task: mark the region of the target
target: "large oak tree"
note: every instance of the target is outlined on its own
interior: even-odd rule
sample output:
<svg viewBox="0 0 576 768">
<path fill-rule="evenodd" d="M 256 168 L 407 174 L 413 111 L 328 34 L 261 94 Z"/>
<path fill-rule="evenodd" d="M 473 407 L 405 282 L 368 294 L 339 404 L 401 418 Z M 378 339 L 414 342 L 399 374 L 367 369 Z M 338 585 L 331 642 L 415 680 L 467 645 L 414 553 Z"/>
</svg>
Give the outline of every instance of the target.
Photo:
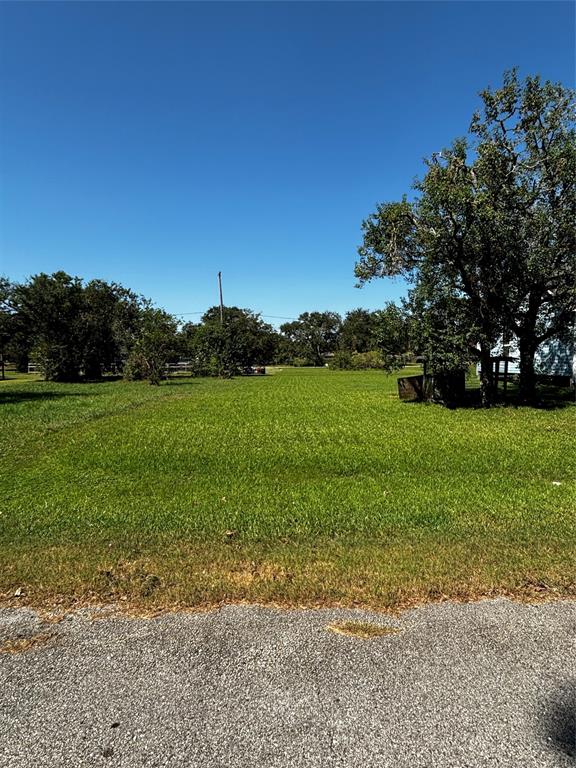
<svg viewBox="0 0 576 768">
<path fill-rule="evenodd" d="M 488 404 L 494 395 L 490 350 L 497 338 L 515 333 L 520 344 L 521 394 L 528 401 L 535 395 L 534 354 L 542 340 L 564 334 L 573 323 L 576 306 L 576 145 L 574 91 L 533 76 L 520 83 L 515 69 L 505 75 L 502 88 L 482 91 L 482 108 L 473 117 L 467 138 L 462 138 L 427 160 L 425 177 L 415 184 L 416 198 L 381 204 L 363 224 L 364 235 L 355 272 L 361 284 L 376 277 L 403 275 L 422 293 L 433 295 L 436 283 L 452 301 L 452 305 L 459 314 L 464 306 L 471 319 L 468 328 L 461 327 L 460 348 L 469 345 L 471 327 L 479 347 L 483 401 Z"/>
</svg>

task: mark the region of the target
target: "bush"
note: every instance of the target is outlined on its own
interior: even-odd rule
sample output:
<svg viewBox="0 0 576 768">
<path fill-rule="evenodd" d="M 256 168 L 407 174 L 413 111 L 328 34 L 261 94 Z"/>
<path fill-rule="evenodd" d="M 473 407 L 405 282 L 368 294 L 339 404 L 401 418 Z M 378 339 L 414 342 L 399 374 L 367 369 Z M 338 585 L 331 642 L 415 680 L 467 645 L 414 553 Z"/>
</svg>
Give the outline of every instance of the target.
<svg viewBox="0 0 576 768">
<path fill-rule="evenodd" d="M 74 343 L 61 343 L 42 340 L 32 350 L 32 357 L 37 360 L 44 377 L 47 381 L 77 381 L 80 377 L 82 358 L 81 354 Z"/>
<path fill-rule="evenodd" d="M 314 362 L 308 358 L 302 357 L 295 357 L 292 361 L 292 365 L 296 367 L 307 367 L 314 366 Z"/>
<path fill-rule="evenodd" d="M 329 362 L 329 368 L 336 370 L 349 370 L 353 368 L 352 361 L 352 353 L 346 350 L 340 350 L 335 352 L 333 357 Z"/>
<path fill-rule="evenodd" d="M 129 356 L 124 365 L 123 372 L 124 379 L 131 381 L 144 380 L 146 377 L 147 367 L 146 362 L 143 356 L 134 350 Z"/>
<path fill-rule="evenodd" d="M 372 351 L 361 353 L 342 350 L 335 353 L 329 364 L 330 369 L 343 370 L 353 370 L 382 369 L 386 368 L 385 362 L 380 351 Z"/>
<path fill-rule="evenodd" d="M 382 355 L 379 351 L 371 351 L 363 353 L 354 353 L 351 360 L 352 368 L 355 370 L 378 369 L 383 369 L 386 367 Z"/>
<path fill-rule="evenodd" d="M 370 369 L 379 370 L 384 370 L 390 372 L 403 367 L 406 363 L 407 356 L 400 355 L 388 356 L 383 355 L 379 350 L 375 350 L 362 353 L 354 352 L 352 353 L 345 350 L 337 351 L 329 364 L 329 368 L 337 370 L 366 370 Z"/>
</svg>

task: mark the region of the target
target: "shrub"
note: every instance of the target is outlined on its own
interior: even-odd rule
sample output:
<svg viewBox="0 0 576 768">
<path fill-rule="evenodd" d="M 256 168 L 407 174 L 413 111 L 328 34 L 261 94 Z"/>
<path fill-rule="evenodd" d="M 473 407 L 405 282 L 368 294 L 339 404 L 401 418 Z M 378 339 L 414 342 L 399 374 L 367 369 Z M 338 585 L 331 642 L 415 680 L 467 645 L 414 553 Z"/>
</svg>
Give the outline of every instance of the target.
<svg viewBox="0 0 576 768">
<path fill-rule="evenodd" d="M 384 355 L 378 350 L 374 350 L 362 353 L 354 352 L 352 353 L 345 350 L 337 351 L 329 364 L 329 368 L 337 370 L 367 370 L 369 369 L 391 371 L 399 369 L 405 365 L 408 358 L 408 355 Z"/>
<path fill-rule="evenodd" d="M 347 350 L 340 350 L 335 352 L 333 357 L 329 362 L 329 368 L 336 370 L 348 370 L 353 368 L 352 361 L 352 353 Z"/>
<path fill-rule="evenodd" d="M 314 362 L 307 358 L 303 357 L 295 357 L 292 362 L 292 365 L 296 367 L 305 367 L 314 366 Z"/>
</svg>

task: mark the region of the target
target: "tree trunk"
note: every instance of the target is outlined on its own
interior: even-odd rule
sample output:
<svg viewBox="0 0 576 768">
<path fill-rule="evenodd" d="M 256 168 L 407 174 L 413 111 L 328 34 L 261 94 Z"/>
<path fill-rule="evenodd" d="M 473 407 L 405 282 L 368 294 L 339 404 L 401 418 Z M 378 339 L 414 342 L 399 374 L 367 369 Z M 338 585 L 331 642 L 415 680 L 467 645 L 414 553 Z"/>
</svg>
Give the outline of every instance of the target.
<svg viewBox="0 0 576 768">
<path fill-rule="evenodd" d="M 483 407 L 489 407 L 494 404 L 495 396 L 494 378 L 492 366 L 491 351 L 489 345 L 480 344 L 480 383 L 481 401 Z"/>
<path fill-rule="evenodd" d="M 521 403 L 531 404 L 535 402 L 536 398 L 536 376 L 534 360 L 537 344 L 532 336 L 525 336 L 519 338 L 520 366 L 519 399 Z"/>
</svg>

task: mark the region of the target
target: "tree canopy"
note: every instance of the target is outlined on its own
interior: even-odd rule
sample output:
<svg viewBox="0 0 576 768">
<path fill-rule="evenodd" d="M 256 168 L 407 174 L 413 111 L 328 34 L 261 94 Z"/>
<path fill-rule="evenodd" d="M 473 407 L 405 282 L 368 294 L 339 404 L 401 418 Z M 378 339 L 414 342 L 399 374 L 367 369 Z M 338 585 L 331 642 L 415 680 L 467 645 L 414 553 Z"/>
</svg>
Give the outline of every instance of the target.
<svg viewBox="0 0 576 768">
<path fill-rule="evenodd" d="M 325 355 L 337 350 L 342 323 L 340 315 L 334 312 L 324 311 L 326 312 L 305 312 L 300 315 L 297 320 L 281 325 L 280 330 L 292 344 L 300 357 L 314 365 L 323 365 L 325 361 Z"/>
<path fill-rule="evenodd" d="M 124 373 L 127 379 L 147 379 L 151 384 L 158 385 L 165 376 L 166 367 L 171 358 L 177 358 L 177 323 L 174 317 L 161 309 L 145 305 L 141 310 L 137 322 L 137 331 L 129 354 L 127 359 Z"/>
<path fill-rule="evenodd" d="M 414 286 L 413 305 L 429 343 L 432 364 L 438 368 L 455 364 L 461 366 L 474 355 L 470 352 L 477 344 L 482 366 L 482 388 L 485 403 L 494 395 L 490 351 L 497 339 L 515 333 L 520 345 L 521 389 L 526 400 L 534 396 L 534 355 L 539 342 L 563 333 L 574 321 L 576 306 L 576 147 L 574 91 L 533 76 L 521 83 L 515 70 L 506 73 L 501 88 L 481 92 L 482 108 L 473 116 L 467 138 L 460 138 L 427 160 L 425 177 L 415 183 L 415 198 L 383 203 L 363 223 L 363 239 L 355 272 L 360 285 L 373 278 L 402 275 Z M 433 334 L 439 302 L 448 331 L 443 349 L 442 335 Z"/>
<path fill-rule="evenodd" d="M 183 329 L 184 342 L 183 346 L 184 354 L 192 358 L 199 373 L 230 376 L 254 365 L 264 365 L 272 362 L 277 344 L 278 338 L 272 327 L 261 319 L 260 315 L 248 309 L 241 309 L 237 307 L 223 307 L 223 323 L 220 319 L 220 307 L 214 306 L 204 314 L 199 324 L 186 324 Z"/>
<path fill-rule="evenodd" d="M 376 322 L 374 313 L 364 309 L 358 308 L 347 313 L 342 322 L 340 331 L 339 342 L 340 347 L 351 352 L 365 353 L 374 349 L 375 341 Z"/>
<path fill-rule="evenodd" d="M 26 370 L 30 359 L 40 367 L 46 379 L 58 381 L 74 381 L 80 378 L 97 379 L 106 371 L 121 371 L 141 331 L 143 314 L 150 303 L 118 284 L 97 280 L 84 283 L 82 279 L 60 271 L 50 275 L 43 273 L 33 276 L 21 284 L 12 284 L 5 278 L 1 281 L 2 299 L 0 313 L 0 338 L 4 355 L 14 361 L 19 369 Z"/>
</svg>

